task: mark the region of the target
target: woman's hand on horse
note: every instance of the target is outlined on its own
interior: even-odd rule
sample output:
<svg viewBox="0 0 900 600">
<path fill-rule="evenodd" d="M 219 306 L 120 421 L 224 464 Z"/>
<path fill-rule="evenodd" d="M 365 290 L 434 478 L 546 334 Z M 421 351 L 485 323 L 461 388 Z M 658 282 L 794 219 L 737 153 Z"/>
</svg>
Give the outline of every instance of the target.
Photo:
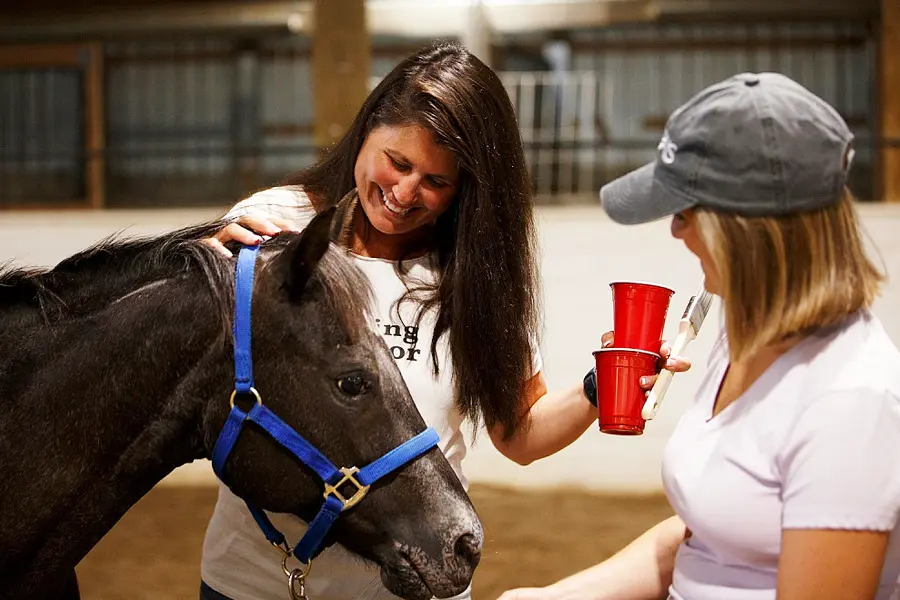
<svg viewBox="0 0 900 600">
<path fill-rule="evenodd" d="M 663 368 L 676 372 L 683 372 L 689 370 L 691 366 L 690 360 L 684 357 L 671 356 L 671 346 L 663 340 L 660 350 L 661 361 L 663 362 Z M 644 390 L 650 390 L 656 382 L 658 375 L 654 375 L 641 378 L 640 385 Z M 601 338 L 602 348 L 612 347 L 614 342 L 614 332 L 610 331 L 603 334 Z"/>
<path fill-rule="evenodd" d="M 233 257 L 232 253 L 224 246 L 228 241 L 235 241 L 247 245 L 255 245 L 261 242 L 263 235 L 272 236 L 284 231 L 294 230 L 290 223 L 284 220 L 248 214 L 241 217 L 224 227 L 213 236 L 205 240 L 208 244 L 226 256 Z"/>
</svg>

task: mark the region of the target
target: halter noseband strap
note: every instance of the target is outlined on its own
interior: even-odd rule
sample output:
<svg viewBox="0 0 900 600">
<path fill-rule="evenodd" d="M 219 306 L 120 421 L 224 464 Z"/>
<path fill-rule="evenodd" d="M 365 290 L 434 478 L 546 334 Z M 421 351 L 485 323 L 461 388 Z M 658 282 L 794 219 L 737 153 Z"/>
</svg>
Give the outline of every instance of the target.
<svg viewBox="0 0 900 600">
<path fill-rule="evenodd" d="M 298 580 L 302 589 L 310 560 L 315 556 L 330 528 L 341 512 L 354 506 L 363 499 L 372 484 L 386 475 L 420 456 L 437 445 L 439 437 L 433 428 L 428 428 L 378 459 L 362 468 L 351 467 L 337 468 L 324 455 L 265 406 L 260 395 L 254 387 L 251 347 L 251 313 L 254 272 L 259 246 L 243 246 L 238 257 L 235 287 L 235 309 L 233 326 L 235 377 L 235 389 L 230 398 L 231 409 L 212 453 L 212 465 L 217 476 L 224 481 L 226 462 L 246 422 L 252 421 L 317 474 L 324 484 L 324 503 L 301 539 L 292 550 L 281 533 L 275 528 L 262 509 L 247 503 L 250 512 L 268 540 L 283 552 L 282 568 L 289 579 L 292 597 L 295 597 L 294 580 Z M 307 567 L 305 572 L 287 571 L 286 561 L 292 555 Z M 252 397 L 254 403 L 247 413 L 234 403 L 238 395 Z M 347 484 L 356 488 L 349 498 L 342 495 L 340 488 Z"/>
</svg>

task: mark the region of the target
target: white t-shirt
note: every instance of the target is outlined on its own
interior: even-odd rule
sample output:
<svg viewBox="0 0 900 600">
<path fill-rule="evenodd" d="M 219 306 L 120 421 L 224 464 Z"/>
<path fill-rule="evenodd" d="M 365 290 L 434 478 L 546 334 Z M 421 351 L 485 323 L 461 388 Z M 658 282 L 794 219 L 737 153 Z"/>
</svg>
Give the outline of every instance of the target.
<svg viewBox="0 0 900 600">
<path fill-rule="evenodd" d="M 383 336 L 395 359 L 412 397 L 425 422 L 440 435 L 439 446 L 467 490 L 469 486 L 461 468 L 467 445 L 461 427 L 464 417 L 456 408 L 452 379 L 452 369 L 446 335 L 438 343 L 439 375 L 434 376 L 430 351 L 435 317 L 434 311 L 424 315 L 416 328 L 415 315 L 417 304 L 406 302 L 397 306 L 396 301 L 406 293 L 406 286 L 396 272 L 396 262 L 352 255 L 356 264 L 370 281 L 376 298 L 372 328 Z M 281 555 L 265 539 L 243 502 L 221 483 L 218 500 L 205 537 L 200 575 L 211 588 L 235 600 L 284 599 L 287 593 L 287 580 L 281 569 Z M 317 600 L 395 599 L 381 584 L 377 568 L 366 565 L 339 546 L 332 546 L 316 558 L 313 570 L 306 584 L 309 595 Z M 250 213 L 289 220 L 297 228 L 305 228 L 314 213 L 307 195 L 298 187 L 282 187 L 262 191 L 236 205 L 229 213 L 229 218 Z M 434 282 L 439 274 L 434 255 L 403 261 L 405 276 L 414 281 Z M 268 513 L 274 524 L 293 545 L 302 537 L 307 525 L 292 515 Z M 533 364 L 534 374 L 541 370 L 541 357 L 536 349 Z M 465 600 L 470 599 L 470 590 L 455 598 Z"/>
<path fill-rule="evenodd" d="M 862 310 L 831 329 L 809 337 L 777 359 L 743 395 L 711 419 L 713 405 L 729 361 L 727 343 L 724 334 L 712 351 L 708 372 L 698 392 L 696 403 L 682 416 L 665 450 L 662 468 L 664 487 L 671 505 L 693 534 L 678 549 L 670 598 L 676 600 L 775 600 L 782 529 L 833 529 L 890 531 L 891 535 L 877 600 L 899 599 L 900 560 L 900 354 L 872 313 Z"/>
</svg>

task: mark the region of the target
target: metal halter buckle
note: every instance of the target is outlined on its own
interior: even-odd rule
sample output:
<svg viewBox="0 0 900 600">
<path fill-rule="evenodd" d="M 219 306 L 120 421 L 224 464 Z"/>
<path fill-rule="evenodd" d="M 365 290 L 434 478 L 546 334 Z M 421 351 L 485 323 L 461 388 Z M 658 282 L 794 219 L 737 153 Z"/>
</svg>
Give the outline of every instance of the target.
<svg viewBox="0 0 900 600">
<path fill-rule="evenodd" d="M 343 506 L 342 511 L 351 508 L 363 499 L 369 490 L 370 486 L 361 484 L 355 476 L 360 470 L 356 467 L 343 467 L 339 469 L 344 475 L 342 479 L 334 485 L 329 484 L 326 482 L 323 496 L 326 500 L 332 495 L 342 502 Z M 338 488 L 348 482 L 353 484 L 357 489 L 349 499 L 344 497 L 340 492 Z"/>
</svg>

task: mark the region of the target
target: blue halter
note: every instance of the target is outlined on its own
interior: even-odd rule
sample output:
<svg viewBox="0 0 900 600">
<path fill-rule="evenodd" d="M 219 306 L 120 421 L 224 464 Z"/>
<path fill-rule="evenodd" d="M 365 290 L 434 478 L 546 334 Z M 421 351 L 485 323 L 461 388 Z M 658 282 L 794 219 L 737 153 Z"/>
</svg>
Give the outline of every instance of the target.
<svg viewBox="0 0 900 600">
<path fill-rule="evenodd" d="M 325 456 L 266 407 L 254 386 L 251 347 L 251 312 L 254 269 L 259 246 L 246 246 L 241 249 L 237 262 L 233 332 L 234 340 L 235 389 L 230 398 L 231 410 L 214 448 L 212 456 L 213 469 L 217 476 L 224 480 L 226 461 L 246 422 L 253 421 L 318 475 L 324 483 L 324 503 L 302 538 L 292 550 L 287 543 L 283 534 L 276 529 L 262 510 L 248 503 L 249 510 L 267 539 L 283 553 L 282 568 L 288 578 L 292 597 L 305 597 L 302 583 L 309 571 L 310 563 L 330 528 L 341 512 L 357 504 L 367 493 L 371 485 L 381 478 L 418 457 L 437 445 L 439 436 L 431 427 L 427 429 L 363 468 L 350 467 L 336 468 Z M 236 395 L 249 395 L 256 401 L 248 413 L 234 403 Z M 305 570 L 287 571 L 286 561 L 292 554 L 305 566 Z M 355 487 L 355 492 L 347 499 L 338 490 L 347 483 Z M 294 582 L 300 583 L 300 596 L 295 595 Z"/>
</svg>

